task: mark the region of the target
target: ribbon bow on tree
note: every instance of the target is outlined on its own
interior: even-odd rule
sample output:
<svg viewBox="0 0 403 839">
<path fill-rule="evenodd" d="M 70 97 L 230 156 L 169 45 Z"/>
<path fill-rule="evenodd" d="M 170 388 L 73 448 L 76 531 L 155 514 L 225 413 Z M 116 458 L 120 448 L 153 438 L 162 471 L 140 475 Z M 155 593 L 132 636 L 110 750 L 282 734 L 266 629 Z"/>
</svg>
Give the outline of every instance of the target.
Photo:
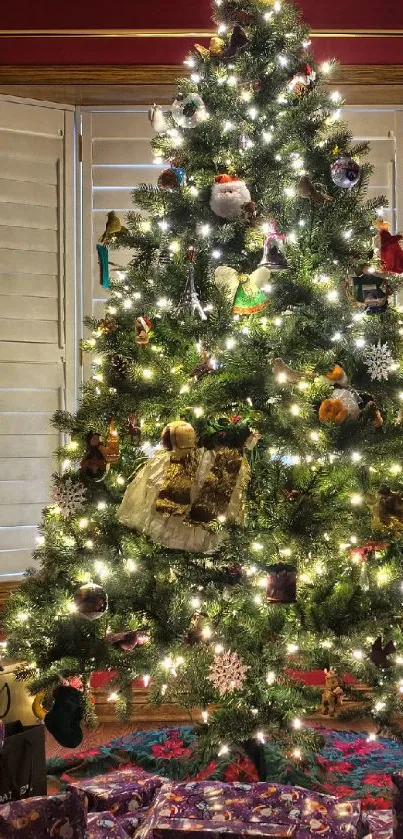
<svg viewBox="0 0 403 839">
<path fill-rule="evenodd" d="M 250 315 L 256 314 L 264 309 L 269 302 L 264 290 L 267 283 L 270 277 L 270 270 L 262 265 L 250 274 L 239 274 L 235 269 L 228 266 L 219 266 L 215 272 L 215 282 L 233 302 L 232 311 L 233 314 Z"/>
</svg>

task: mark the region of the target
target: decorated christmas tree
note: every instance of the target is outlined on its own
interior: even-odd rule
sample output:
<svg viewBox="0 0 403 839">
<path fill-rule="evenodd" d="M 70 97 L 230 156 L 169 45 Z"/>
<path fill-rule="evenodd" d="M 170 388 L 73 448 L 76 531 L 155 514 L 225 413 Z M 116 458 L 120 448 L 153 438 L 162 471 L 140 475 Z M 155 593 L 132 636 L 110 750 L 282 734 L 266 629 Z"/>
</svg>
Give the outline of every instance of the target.
<svg viewBox="0 0 403 839">
<path fill-rule="evenodd" d="M 208 46 L 196 45 L 185 62 L 189 70 L 170 109 L 152 108 L 155 158 L 167 162 L 156 187 L 142 186 L 134 191 L 134 209 L 122 223 L 112 211 L 98 249 L 104 285 L 108 284 L 108 249 L 123 246 L 134 254 L 126 272 L 112 281 L 105 317 L 90 321 L 84 349 L 93 355 L 93 371 L 75 416 L 58 411 L 53 422 L 67 441 L 58 452 L 60 471 L 54 479 L 53 502 L 44 512 L 35 569 L 11 600 L 6 622 L 10 654 L 24 664 L 31 691 L 56 701 L 45 722 L 55 734 L 83 706 L 91 717 L 90 674 L 97 669 L 115 673 L 111 687 L 119 716 L 131 713 L 132 680 L 149 685 L 150 701 L 178 703 L 187 709 L 216 754 L 241 743 L 277 743 L 297 763 L 315 742 L 307 720 L 321 706 L 321 692 L 310 687 L 306 671 L 327 670 L 322 714 L 343 713 L 343 692 L 357 716 L 372 717 L 381 728 L 394 727 L 401 705 L 403 493 L 400 462 L 403 332 L 393 297 L 402 263 L 400 244 L 380 220 L 382 199 L 367 201 L 366 188 L 371 172 L 365 143 L 354 144 L 340 113 L 340 96 L 328 86 L 332 63 L 317 67 L 310 51 L 309 32 L 293 5 L 270 0 L 216 0 L 217 33 Z"/>
</svg>

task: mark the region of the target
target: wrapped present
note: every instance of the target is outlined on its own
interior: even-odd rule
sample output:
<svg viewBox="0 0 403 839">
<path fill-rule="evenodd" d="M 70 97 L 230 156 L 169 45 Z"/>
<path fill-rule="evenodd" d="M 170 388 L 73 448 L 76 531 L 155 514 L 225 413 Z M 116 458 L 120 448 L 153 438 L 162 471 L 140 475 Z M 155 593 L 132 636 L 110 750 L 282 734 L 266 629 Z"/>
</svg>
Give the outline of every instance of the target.
<svg viewBox="0 0 403 839">
<path fill-rule="evenodd" d="M 95 813 L 88 814 L 88 839 L 127 839 L 134 834 L 128 833 L 118 819 L 108 811 Z"/>
<path fill-rule="evenodd" d="M 261 836 L 275 837 L 275 839 L 291 839 L 295 834 L 295 827 L 291 826 L 259 823 L 257 826 L 250 822 L 216 822 L 200 821 L 189 819 L 174 819 L 169 822 L 161 822 L 153 832 L 154 839 L 181 839 L 191 833 L 192 839 L 241 839 L 246 836 L 263 837 Z"/>
<path fill-rule="evenodd" d="M 394 838 L 397 839 L 403 839 L 403 772 L 399 772 L 392 775 L 392 812 L 393 816 Z"/>
<path fill-rule="evenodd" d="M 376 810 L 374 811 L 367 811 L 363 813 L 363 818 L 362 818 L 365 835 L 370 834 L 374 837 L 382 837 L 392 839 L 393 829 L 393 817 L 392 810 Z"/>
<path fill-rule="evenodd" d="M 89 812 L 99 812 L 108 811 L 114 815 L 120 815 L 128 813 L 134 813 L 150 804 L 156 792 L 166 780 L 162 777 L 148 773 L 141 769 L 132 767 L 128 767 L 120 770 L 107 773 L 94 778 L 77 780 L 68 784 L 68 789 L 77 788 L 87 796 Z"/>
<path fill-rule="evenodd" d="M 176 830 L 176 834 L 204 830 L 206 836 L 224 823 L 226 828 L 232 825 L 236 834 L 247 835 L 247 831 L 265 826 L 266 831 L 277 825 L 295 829 L 295 839 L 305 839 L 309 836 L 325 835 L 331 839 L 339 839 L 347 833 L 353 838 L 357 836 L 361 821 L 361 806 L 359 801 L 341 801 L 334 797 L 317 793 L 298 787 L 294 787 L 265 782 L 246 784 L 236 782 L 232 784 L 210 781 L 165 785 L 158 793 L 146 819 L 136 835 L 136 839 L 161 839 L 162 835 L 159 831 Z"/>
<path fill-rule="evenodd" d="M 76 790 L 71 790 L 64 794 L 47 797 L 35 797 L 13 802 L 0 807 L 0 839 L 41 839 L 45 837 L 52 839 L 87 839 L 87 823 L 86 798 Z"/>
</svg>

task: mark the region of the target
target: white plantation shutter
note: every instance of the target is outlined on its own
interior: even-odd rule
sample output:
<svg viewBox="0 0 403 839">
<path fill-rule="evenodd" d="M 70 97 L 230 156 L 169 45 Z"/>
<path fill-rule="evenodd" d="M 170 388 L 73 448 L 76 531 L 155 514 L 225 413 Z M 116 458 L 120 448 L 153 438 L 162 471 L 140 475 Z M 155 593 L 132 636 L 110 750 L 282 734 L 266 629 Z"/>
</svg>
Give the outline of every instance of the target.
<svg viewBox="0 0 403 839">
<path fill-rule="evenodd" d="M 102 317 L 107 294 L 100 284 L 96 248 L 96 244 L 105 227 L 107 212 L 115 210 L 123 223 L 126 211 L 133 210 L 132 191 L 141 183 L 156 184 L 159 174 L 166 166 L 154 165 L 150 141 L 155 134 L 148 120 L 148 105 L 129 108 L 112 108 L 89 110 L 83 109 L 82 123 L 83 141 L 83 182 L 84 206 L 91 212 L 91 222 L 84 234 L 84 258 L 85 270 L 91 278 L 91 286 L 87 284 L 84 307 L 87 314 Z M 124 268 L 132 257 L 131 250 L 110 251 L 110 259 Z"/>
<path fill-rule="evenodd" d="M 73 114 L 59 106 L 0 98 L 0 575 L 19 575 L 31 562 L 31 552 L 36 543 L 37 525 L 43 508 L 49 499 L 49 478 L 54 469 L 53 452 L 59 444 L 59 436 L 50 423 L 52 412 L 66 404 L 66 349 L 65 312 L 70 307 L 71 293 L 65 294 L 65 277 L 72 255 L 66 256 L 66 210 L 66 198 L 73 188 L 65 189 L 65 151 L 72 149 Z M 66 129 L 70 136 L 66 145 Z M 68 278 L 73 286 L 73 275 Z"/>
<path fill-rule="evenodd" d="M 344 109 L 343 116 L 346 120 L 353 134 L 354 142 L 366 141 L 370 142 L 371 150 L 369 160 L 374 168 L 369 185 L 368 196 L 370 198 L 382 195 L 386 196 L 388 206 L 384 208 L 384 218 L 390 222 L 392 232 L 396 229 L 396 225 L 403 224 L 403 220 L 398 219 L 399 208 L 397 204 L 397 186 L 398 178 L 403 178 L 403 158 L 399 159 L 397 168 L 398 152 L 403 140 L 402 132 L 403 126 L 401 119 L 402 112 L 392 108 L 371 107 L 348 107 Z"/>
</svg>

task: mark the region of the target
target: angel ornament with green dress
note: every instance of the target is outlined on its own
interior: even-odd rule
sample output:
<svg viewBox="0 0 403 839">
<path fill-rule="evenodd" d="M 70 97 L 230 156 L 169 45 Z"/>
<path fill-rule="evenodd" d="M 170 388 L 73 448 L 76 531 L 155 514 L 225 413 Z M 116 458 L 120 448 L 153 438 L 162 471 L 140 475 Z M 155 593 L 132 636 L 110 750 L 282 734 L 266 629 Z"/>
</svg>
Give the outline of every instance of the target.
<svg viewBox="0 0 403 839">
<path fill-rule="evenodd" d="M 232 309 L 232 314 L 248 316 L 253 315 L 265 309 L 269 301 L 265 292 L 265 288 L 270 278 L 270 270 L 262 265 L 250 274 L 240 274 L 235 269 L 228 266 L 219 266 L 215 272 L 215 282 L 233 302 Z"/>
</svg>

